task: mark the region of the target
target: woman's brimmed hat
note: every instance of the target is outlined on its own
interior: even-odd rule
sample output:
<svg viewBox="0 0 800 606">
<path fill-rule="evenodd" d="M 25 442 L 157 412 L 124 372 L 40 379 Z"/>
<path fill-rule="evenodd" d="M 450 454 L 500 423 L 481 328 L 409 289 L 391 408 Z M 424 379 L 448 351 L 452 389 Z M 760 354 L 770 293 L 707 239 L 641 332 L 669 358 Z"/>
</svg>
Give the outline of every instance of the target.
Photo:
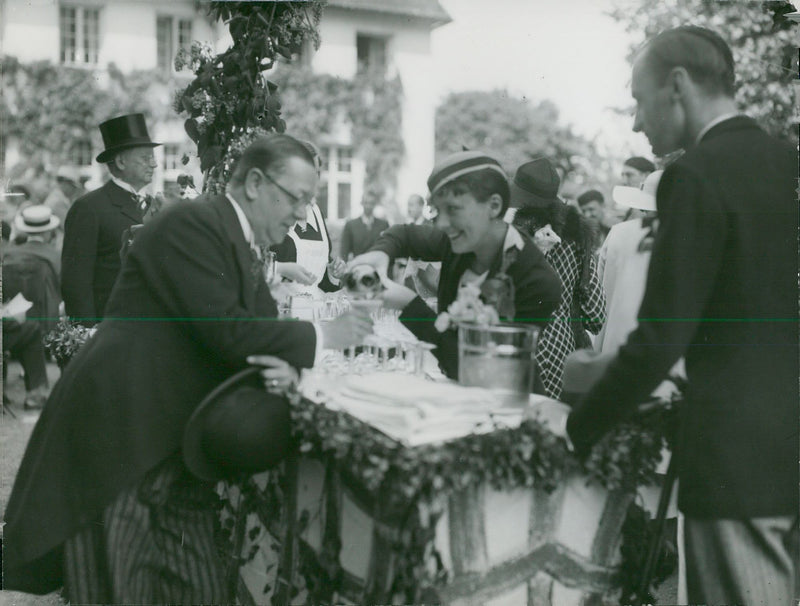
<svg viewBox="0 0 800 606">
<path fill-rule="evenodd" d="M 189 470 L 200 479 L 213 481 L 242 473 L 252 474 L 267 470 L 283 460 L 290 450 L 291 436 L 291 424 L 288 401 L 284 396 L 267 393 L 260 376 L 261 367 L 251 366 L 230 377 L 207 395 L 194 412 L 186 426 L 183 438 L 183 458 Z"/>
<path fill-rule="evenodd" d="M 43 205 L 34 205 L 23 208 L 14 218 L 14 224 L 17 231 L 29 234 L 41 233 L 56 229 L 60 223 L 60 218 L 54 215 L 50 206 Z"/>
<path fill-rule="evenodd" d="M 560 177 L 550 161 L 545 158 L 537 158 L 521 165 L 517 170 L 513 180 L 510 185 L 511 194 L 510 207 L 532 206 L 542 208 L 548 206 L 554 201 L 558 200 L 558 192 L 560 185 Z"/>
<path fill-rule="evenodd" d="M 111 161 L 118 152 L 135 147 L 155 147 L 162 144 L 151 141 L 143 113 L 134 113 L 113 118 L 104 122 L 99 125 L 105 148 L 96 158 L 97 163 L 105 163 Z"/>
<path fill-rule="evenodd" d="M 469 150 L 455 153 L 448 156 L 434 167 L 427 181 L 429 191 L 432 196 L 445 185 L 467 174 L 486 169 L 494 170 L 506 180 L 507 175 L 498 161 L 482 152 Z"/>
<path fill-rule="evenodd" d="M 663 174 L 664 170 L 658 170 L 649 174 L 643 182 L 640 188 L 625 186 L 615 186 L 612 191 L 612 196 L 615 202 L 621 206 L 646 211 L 656 211 L 656 194 L 660 180 Z"/>
</svg>

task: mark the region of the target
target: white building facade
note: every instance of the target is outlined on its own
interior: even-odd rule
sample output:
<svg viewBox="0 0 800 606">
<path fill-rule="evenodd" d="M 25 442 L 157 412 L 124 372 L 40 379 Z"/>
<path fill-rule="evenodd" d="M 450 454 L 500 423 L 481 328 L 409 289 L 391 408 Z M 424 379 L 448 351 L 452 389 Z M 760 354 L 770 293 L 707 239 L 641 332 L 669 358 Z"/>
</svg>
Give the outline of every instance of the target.
<svg viewBox="0 0 800 606">
<path fill-rule="evenodd" d="M 202 2 L 191 0 L 0 0 L 0 51 L 25 63 L 38 61 L 95 70 L 101 83 L 108 65 L 114 63 L 122 72 L 159 69 L 173 74 L 179 83 L 192 77 L 190 73 L 174 74 L 173 60 L 178 50 L 195 40 L 204 42 L 221 51 L 231 42 L 223 25 L 209 22 Z M 425 192 L 425 182 L 434 160 L 434 117 L 436 100 L 432 93 L 431 29 L 450 21 L 437 0 L 329 0 L 320 23 L 321 48 L 309 57 L 312 70 L 350 79 L 356 74 L 360 61 L 382 62 L 389 77 L 399 75 L 403 89 L 402 137 L 405 145 L 405 157 L 397 177 L 396 204 L 403 212 L 409 194 Z M 326 196 L 328 214 L 333 221 L 358 214 L 364 187 L 364 164 L 353 144 L 349 129 L 344 125 L 333 133 L 321 133 L 318 142 L 326 159 L 321 194 Z M 195 148 L 183 129 L 183 118 L 150 125 L 151 138 L 164 144 L 155 150 L 159 166 L 153 179 L 156 191 L 185 171 L 199 175 L 196 160 L 185 166 L 179 161 L 184 152 Z M 86 142 L 78 142 L 73 163 L 97 185 L 105 178 L 104 170 L 93 161 L 100 149 L 94 149 L 88 136 Z M 4 143 L 4 164 L 11 166 L 20 159 L 12 140 Z"/>
</svg>

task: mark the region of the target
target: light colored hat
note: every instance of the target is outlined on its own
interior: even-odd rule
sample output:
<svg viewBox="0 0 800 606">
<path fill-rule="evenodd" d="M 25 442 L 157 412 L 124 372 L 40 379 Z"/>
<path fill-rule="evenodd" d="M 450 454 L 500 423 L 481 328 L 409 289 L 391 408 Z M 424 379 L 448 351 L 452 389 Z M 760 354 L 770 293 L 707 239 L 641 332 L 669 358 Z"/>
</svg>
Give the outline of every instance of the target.
<svg viewBox="0 0 800 606">
<path fill-rule="evenodd" d="M 612 193 L 613 199 L 618 204 L 625 207 L 637 209 L 645 211 L 656 211 L 656 194 L 659 183 L 664 171 L 660 170 L 652 172 L 648 175 L 641 185 L 641 189 L 627 186 L 614 186 Z"/>
<path fill-rule="evenodd" d="M 17 214 L 14 220 L 14 225 L 18 231 L 31 234 L 36 233 L 40 233 L 52 230 L 58 227 L 60 223 L 60 219 L 52 213 L 52 210 L 47 205 L 33 205 L 24 208 Z"/>
</svg>

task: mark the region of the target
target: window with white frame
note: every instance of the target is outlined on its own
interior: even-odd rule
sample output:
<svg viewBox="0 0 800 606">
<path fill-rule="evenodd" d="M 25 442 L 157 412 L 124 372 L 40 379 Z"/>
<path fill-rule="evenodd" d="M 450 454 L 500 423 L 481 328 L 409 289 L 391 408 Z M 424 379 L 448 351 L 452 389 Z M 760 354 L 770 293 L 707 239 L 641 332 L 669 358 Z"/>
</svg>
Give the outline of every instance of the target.
<svg viewBox="0 0 800 606">
<path fill-rule="evenodd" d="M 351 147 L 339 146 L 326 146 L 321 149 L 322 160 L 320 186 L 317 193 L 317 203 L 324 215 L 331 219 L 349 219 L 353 206 L 353 172 L 352 168 L 353 154 Z"/>
<path fill-rule="evenodd" d="M 181 159 L 182 155 L 180 151 L 180 146 L 177 144 L 164 144 L 163 149 L 163 169 L 167 171 L 179 169 L 183 166 Z"/>
<path fill-rule="evenodd" d="M 192 40 L 192 20 L 163 15 L 158 15 L 156 21 L 157 64 L 159 69 L 166 71 L 172 71 L 174 64 L 174 60 L 179 50 L 183 48 L 189 50 Z"/>
<path fill-rule="evenodd" d="M 71 164 L 77 166 L 91 166 L 93 157 L 91 140 L 87 139 L 82 139 L 74 142 L 70 148 L 69 159 Z"/>
<path fill-rule="evenodd" d="M 60 59 L 61 64 L 94 65 L 98 63 L 99 43 L 99 20 L 100 12 L 99 8 L 67 4 L 60 4 L 59 11 Z"/>
</svg>

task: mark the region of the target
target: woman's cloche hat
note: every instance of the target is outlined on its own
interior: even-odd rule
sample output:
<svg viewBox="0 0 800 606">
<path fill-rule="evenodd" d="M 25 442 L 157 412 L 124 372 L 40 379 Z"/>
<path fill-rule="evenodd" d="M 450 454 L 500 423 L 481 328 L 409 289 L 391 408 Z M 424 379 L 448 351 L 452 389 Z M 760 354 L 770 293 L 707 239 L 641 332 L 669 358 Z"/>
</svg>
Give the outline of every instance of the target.
<svg viewBox="0 0 800 606">
<path fill-rule="evenodd" d="M 135 147 L 154 147 L 162 144 L 151 141 L 147 128 L 144 115 L 140 113 L 134 113 L 109 119 L 99 125 L 105 148 L 96 158 L 96 162 L 103 163 L 110 162 L 118 152 Z"/>
<path fill-rule="evenodd" d="M 510 207 L 530 206 L 542 208 L 549 207 L 552 202 L 558 199 L 558 193 L 560 185 L 560 178 L 557 172 L 549 160 L 543 157 L 534 159 L 519 166 L 510 185 Z"/>
</svg>

